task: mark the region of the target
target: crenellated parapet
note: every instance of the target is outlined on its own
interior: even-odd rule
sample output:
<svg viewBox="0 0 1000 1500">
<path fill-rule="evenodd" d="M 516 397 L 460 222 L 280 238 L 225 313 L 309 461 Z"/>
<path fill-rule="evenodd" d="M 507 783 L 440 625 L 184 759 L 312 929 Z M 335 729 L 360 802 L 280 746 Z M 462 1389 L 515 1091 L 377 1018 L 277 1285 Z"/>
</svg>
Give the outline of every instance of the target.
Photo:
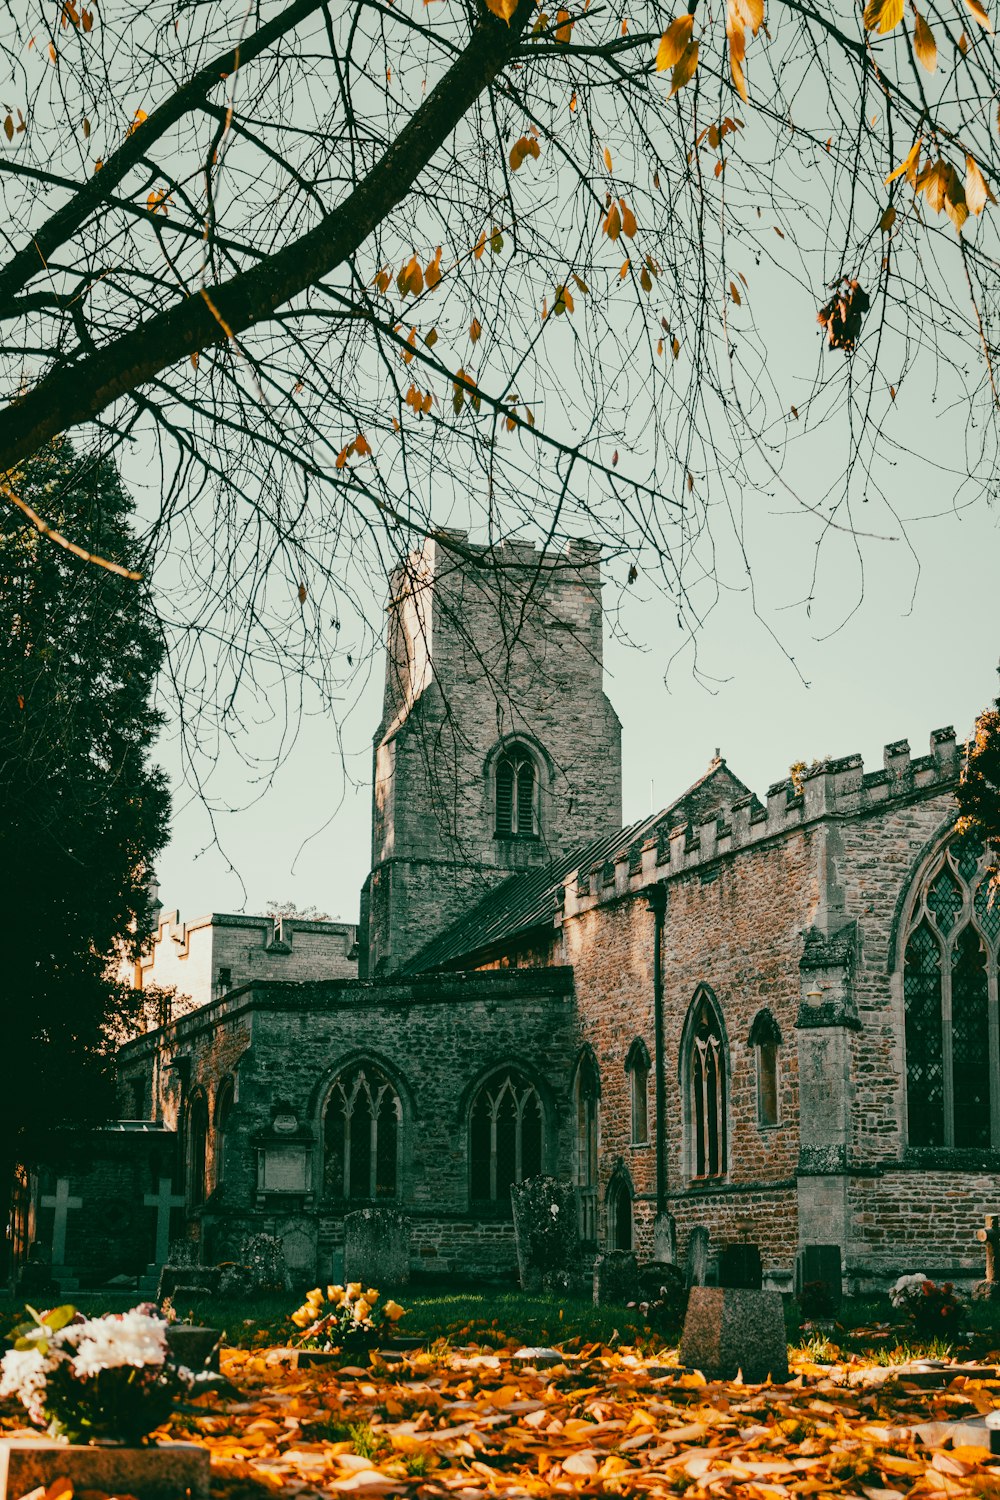
<svg viewBox="0 0 1000 1500">
<path fill-rule="evenodd" d="M 699 820 L 673 822 L 669 810 L 624 831 L 617 849 L 607 852 L 599 865 L 580 869 L 567 878 L 562 909 L 566 917 L 656 882 L 694 871 L 704 871 L 715 861 L 737 851 L 773 840 L 825 820 L 856 818 L 954 790 L 961 769 L 962 749 L 951 726 L 931 732 L 928 755 L 912 758 L 906 739 L 885 745 L 882 768 L 866 772 L 861 754 L 830 758 L 770 786 L 763 804 L 752 792 Z"/>
</svg>

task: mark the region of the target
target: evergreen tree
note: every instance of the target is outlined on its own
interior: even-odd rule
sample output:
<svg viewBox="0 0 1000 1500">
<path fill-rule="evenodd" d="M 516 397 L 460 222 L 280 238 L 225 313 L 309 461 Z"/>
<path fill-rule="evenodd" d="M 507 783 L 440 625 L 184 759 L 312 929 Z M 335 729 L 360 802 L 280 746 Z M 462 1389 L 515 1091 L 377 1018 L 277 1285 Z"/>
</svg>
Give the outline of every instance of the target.
<svg viewBox="0 0 1000 1500">
<path fill-rule="evenodd" d="M 150 746 L 162 719 L 149 700 L 163 650 L 145 587 L 71 555 L 9 513 L 0 517 L 0 630 L 7 643 L 0 661 L 0 865 L 7 877 L 3 1047 L 0 1051 L 0 1179 L 6 1187 L 12 1159 L 30 1160 L 40 1136 L 51 1127 L 98 1120 L 111 1108 L 109 1060 L 129 992 L 115 971 L 137 948 L 147 927 L 148 878 L 152 861 L 166 840 L 169 800 L 163 772 L 150 764 Z M 31 506 L 74 541 L 104 557 L 134 567 L 135 542 L 129 526 L 132 504 L 112 462 L 77 455 L 67 440 L 58 437 L 6 479 Z"/>
<path fill-rule="evenodd" d="M 994 850 L 994 865 L 1000 849 L 1000 698 L 977 718 L 974 732 L 968 743 L 966 760 L 957 794 L 961 814 L 958 824 L 960 831 L 974 831 Z M 1000 870 L 995 868 L 992 877 L 994 900 L 1000 889 Z"/>
</svg>

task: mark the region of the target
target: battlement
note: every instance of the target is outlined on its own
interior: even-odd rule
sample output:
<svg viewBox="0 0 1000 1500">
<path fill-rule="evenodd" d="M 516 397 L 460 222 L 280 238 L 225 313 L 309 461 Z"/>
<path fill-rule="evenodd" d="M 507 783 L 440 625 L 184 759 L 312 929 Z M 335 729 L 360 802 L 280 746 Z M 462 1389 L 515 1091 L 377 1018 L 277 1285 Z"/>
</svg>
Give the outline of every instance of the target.
<svg viewBox="0 0 1000 1500">
<path fill-rule="evenodd" d="M 213 913 L 183 922 L 178 910 L 160 912 L 158 926 L 132 976 L 136 988 L 174 987 L 200 1007 L 235 987 L 255 979 L 306 980 L 325 977 L 355 977 L 357 972 L 357 925 L 335 921 L 315 921 L 302 918 Z"/>
<path fill-rule="evenodd" d="M 567 916 L 628 894 L 675 875 L 708 868 L 716 859 L 781 836 L 818 821 L 876 814 L 881 809 L 952 790 L 958 781 L 963 752 L 952 726 L 932 731 L 928 755 L 912 758 L 908 741 L 893 742 L 884 747 L 882 768 L 866 773 L 861 755 L 830 758 L 768 787 L 765 805 L 752 793 L 701 820 L 669 824 L 669 811 L 636 826 L 634 839 L 623 838 L 614 855 L 593 867 L 577 870 L 564 883 L 562 913 Z"/>
</svg>

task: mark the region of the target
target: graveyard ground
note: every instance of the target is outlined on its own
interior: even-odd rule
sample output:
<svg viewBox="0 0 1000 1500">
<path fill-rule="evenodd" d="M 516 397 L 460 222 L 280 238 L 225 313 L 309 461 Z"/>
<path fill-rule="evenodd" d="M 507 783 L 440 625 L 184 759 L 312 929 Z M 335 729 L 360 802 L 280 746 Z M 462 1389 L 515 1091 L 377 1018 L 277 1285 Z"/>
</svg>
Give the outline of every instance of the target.
<svg viewBox="0 0 1000 1500">
<path fill-rule="evenodd" d="M 834 1327 L 800 1327 L 795 1307 L 789 1309 L 791 1381 L 780 1387 L 704 1381 L 700 1375 L 663 1373 L 675 1355 L 676 1329 L 650 1336 L 632 1310 L 508 1294 L 441 1293 L 409 1297 L 403 1331 L 423 1344 L 385 1361 L 375 1353 L 300 1369 L 282 1348 L 292 1337 L 288 1297 L 222 1302 L 178 1310 L 227 1328 L 221 1368 L 229 1386 L 188 1403 L 158 1436 L 200 1442 L 212 1451 L 212 1500 L 248 1500 L 278 1494 L 305 1500 L 354 1492 L 438 1500 L 547 1495 L 731 1497 L 742 1500 L 833 1494 L 880 1500 L 950 1495 L 1000 1500 L 1000 1456 L 992 1457 L 982 1417 L 1000 1404 L 1000 1383 L 964 1374 L 920 1376 L 897 1367 L 924 1356 L 986 1362 L 1000 1344 L 1000 1307 L 974 1306 L 949 1346 L 892 1323 L 888 1301 L 846 1303 Z M 521 1344 L 559 1346 L 559 1362 L 535 1365 L 516 1356 Z M 0 1428 L 22 1426 L 20 1408 L 0 1405 Z M 0 1308 L 5 1329 L 18 1309 L 6 1302 Z"/>
</svg>

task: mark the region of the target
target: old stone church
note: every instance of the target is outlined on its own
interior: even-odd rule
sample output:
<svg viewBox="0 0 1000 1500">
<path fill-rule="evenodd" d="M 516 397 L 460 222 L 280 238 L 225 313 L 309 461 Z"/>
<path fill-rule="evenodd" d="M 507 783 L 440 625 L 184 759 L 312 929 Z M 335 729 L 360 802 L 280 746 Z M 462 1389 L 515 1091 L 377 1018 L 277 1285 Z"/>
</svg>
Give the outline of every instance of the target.
<svg viewBox="0 0 1000 1500">
<path fill-rule="evenodd" d="M 281 1235 L 290 1267 L 310 1280 L 335 1267 L 345 1211 L 371 1202 L 400 1204 L 413 1221 L 413 1269 L 460 1275 L 513 1272 L 510 1183 L 544 1170 L 575 1182 L 585 1242 L 662 1253 L 674 1233 L 679 1258 L 693 1226 L 707 1226 L 713 1248 L 748 1239 L 760 1247 L 769 1285 L 788 1286 L 799 1245 L 838 1242 L 851 1286 L 879 1286 L 902 1271 L 973 1276 L 982 1265 L 971 1231 L 996 1204 L 1000 1163 L 999 908 L 989 906 L 982 847 L 953 833 L 960 754 L 952 729 L 934 731 L 926 756 L 894 742 L 873 771 L 856 756 L 825 762 L 756 796 L 721 759 L 662 812 L 622 829 L 620 724 L 603 689 L 599 550 L 582 541 L 553 557 L 516 544 L 485 550 L 449 532 L 401 565 L 390 586 L 384 714 L 375 736 L 371 872 L 362 894 L 359 926 L 216 916 L 187 930 L 172 913 L 156 933 L 140 982 L 176 983 L 204 1003 L 126 1046 L 120 1058 L 123 1121 L 104 1135 L 118 1154 L 90 1142 L 39 1187 L 34 1235 L 78 1275 L 139 1268 L 183 1234 L 212 1262 L 232 1255 L 250 1228 Z"/>
</svg>

